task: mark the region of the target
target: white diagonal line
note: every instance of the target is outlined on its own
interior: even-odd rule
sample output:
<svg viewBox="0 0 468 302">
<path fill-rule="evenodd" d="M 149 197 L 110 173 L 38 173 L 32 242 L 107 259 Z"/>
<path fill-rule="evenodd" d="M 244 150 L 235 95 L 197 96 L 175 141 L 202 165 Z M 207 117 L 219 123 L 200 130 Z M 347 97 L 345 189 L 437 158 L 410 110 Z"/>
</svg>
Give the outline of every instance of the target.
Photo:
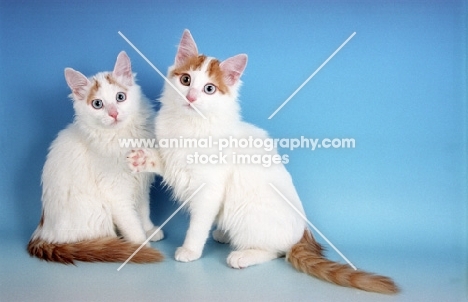
<svg viewBox="0 0 468 302">
<path fill-rule="evenodd" d="M 357 270 L 357 268 L 339 251 L 322 233 L 304 216 L 287 198 L 271 183 L 268 184 L 288 203 L 305 221 L 323 238 L 340 256 L 355 270 Z"/>
<path fill-rule="evenodd" d="M 357 32 L 353 32 L 330 56 L 305 80 L 284 102 L 267 118 L 271 119 L 293 98 L 314 76 L 339 52 L 352 38 L 353 38 L 356 33 Z"/>
<path fill-rule="evenodd" d="M 205 119 L 207 118 L 195 107 L 193 103 L 189 102 L 185 96 L 159 71 L 159 69 L 155 67 L 149 59 L 144 55 L 141 52 L 134 44 L 127 39 L 125 35 L 123 35 L 119 30 L 118 33 L 136 52 L 154 69 L 173 89 L 200 115 L 201 116 Z"/>
<path fill-rule="evenodd" d="M 195 191 L 193 193 L 184 203 L 179 206 L 173 214 L 168 217 L 164 223 L 160 225 L 158 229 L 154 231 L 152 235 L 148 237 L 146 241 L 142 243 L 138 249 L 116 270 L 119 271 L 134 257 L 134 255 L 137 253 L 149 242 L 151 238 L 159 232 L 176 214 L 194 197 L 206 184 L 207 183 L 202 183 L 202 185 Z"/>
</svg>

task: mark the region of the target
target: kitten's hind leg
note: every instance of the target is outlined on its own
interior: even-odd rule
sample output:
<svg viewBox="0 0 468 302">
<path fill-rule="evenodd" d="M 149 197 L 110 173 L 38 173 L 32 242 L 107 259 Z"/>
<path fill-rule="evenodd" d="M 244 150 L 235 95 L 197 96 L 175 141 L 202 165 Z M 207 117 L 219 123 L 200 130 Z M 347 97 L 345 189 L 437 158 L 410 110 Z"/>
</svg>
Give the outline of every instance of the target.
<svg viewBox="0 0 468 302">
<path fill-rule="evenodd" d="M 212 232 L 213 239 L 218 242 L 221 243 L 225 244 L 230 242 L 230 239 L 228 233 L 220 229 L 217 229 Z"/>
<path fill-rule="evenodd" d="M 121 200 L 115 200 L 113 204 L 112 211 L 112 218 L 116 226 L 123 237 L 127 240 L 134 243 L 140 244 L 146 241 L 146 235 L 140 220 L 140 217 L 135 208 L 131 205 Z"/>
<path fill-rule="evenodd" d="M 151 237 L 150 241 L 154 242 L 157 241 L 162 240 L 164 237 L 164 233 L 162 229 L 160 229 L 157 233 L 152 236 L 154 232 L 157 230 L 158 230 L 159 226 L 154 226 L 154 227 L 146 231 L 147 238 L 148 237 L 153 236 Z"/>
<path fill-rule="evenodd" d="M 155 173 L 161 175 L 162 171 L 161 166 L 161 161 L 157 150 L 153 149 L 137 149 L 131 151 L 127 156 L 127 161 L 128 165 L 132 172 L 148 172 Z"/>
<path fill-rule="evenodd" d="M 278 258 L 280 255 L 276 252 L 271 252 L 262 250 L 252 249 L 245 249 L 247 250 L 234 251 L 230 253 L 227 259 L 227 262 L 230 267 L 239 269 L 269 261 Z"/>
</svg>

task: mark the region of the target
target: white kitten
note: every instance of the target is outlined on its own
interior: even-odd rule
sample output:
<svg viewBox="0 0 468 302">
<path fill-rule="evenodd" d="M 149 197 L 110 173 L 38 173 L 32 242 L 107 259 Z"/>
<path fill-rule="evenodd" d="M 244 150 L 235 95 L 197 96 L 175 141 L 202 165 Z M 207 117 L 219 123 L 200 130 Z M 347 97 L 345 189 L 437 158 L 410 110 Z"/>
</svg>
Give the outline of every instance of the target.
<svg viewBox="0 0 468 302">
<path fill-rule="evenodd" d="M 76 260 L 83 261 L 125 261 L 147 238 L 155 228 L 149 217 L 149 190 L 154 177 L 147 174 L 132 174 L 127 168 L 124 155 L 129 151 L 119 145 L 119 138 L 152 138 L 153 113 L 149 103 L 134 80 L 129 59 L 125 52 L 121 52 L 118 56 L 113 72 L 102 72 L 89 79 L 79 72 L 69 68 L 65 68 L 65 78 L 72 91 L 71 95 L 75 112 L 75 121 L 60 132 L 52 144 L 43 169 L 42 180 L 43 189 L 42 200 L 43 207 L 41 220 L 28 245 L 28 250 L 31 255 L 49 261 L 72 263 Z M 152 262 L 162 260 L 162 254 L 146 246 L 132 258 L 132 262 Z M 159 232 L 153 240 L 163 239 L 163 233 Z M 118 234 L 124 237 L 119 239 Z"/>
<path fill-rule="evenodd" d="M 223 150 L 226 161 L 220 162 L 219 143 L 211 148 L 167 148 L 136 150 L 131 154 L 129 163 L 133 170 L 161 173 L 165 182 L 172 188 L 176 198 L 183 202 L 204 183 L 207 184 L 189 201 L 190 223 L 183 245 L 176 250 L 175 259 L 184 262 L 196 260 L 202 255 L 202 251 L 212 225 L 216 222 L 217 228 L 213 233 L 214 238 L 221 242 L 229 242 L 234 249 L 226 260 L 232 268 L 243 268 L 284 256 L 299 270 L 336 284 L 385 293 L 394 293 L 398 289 L 389 278 L 354 270 L 350 267 L 330 261 L 323 257 L 321 247 L 306 228 L 306 223 L 290 205 L 271 188 L 270 182 L 304 215 L 303 208 L 290 176 L 281 161 L 271 165 L 257 164 L 240 164 L 234 160 L 240 154 L 263 159 L 280 158 L 275 149 L 269 152 L 259 148 L 244 148 L 234 145 Z M 161 98 L 162 106 L 156 117 L 156 136 L 159 141 L 174 138 L 184 138 L 207 139 L 211 137 L 213 141 L 252 138 L 265 140 L 269 137 L 266 132 L 241 120 L 237 98 L 240 79 L 247 62 L 247 56 L 243 54 L 232 57 L 222 62 L 214 58 L 199 55 L 196 45 L 189 31 L 185 31 L 180 42 L 174 65 L 169 68 L 168 78 L 186 98 L 181 97 L 172 87 L 166 85 Z M 194 154 L 202 155 L 213 160 L 211 164 L 196 163 Z M 207 119 L 200 116 L 193 106 L 197 108 Z"/>
</svg>

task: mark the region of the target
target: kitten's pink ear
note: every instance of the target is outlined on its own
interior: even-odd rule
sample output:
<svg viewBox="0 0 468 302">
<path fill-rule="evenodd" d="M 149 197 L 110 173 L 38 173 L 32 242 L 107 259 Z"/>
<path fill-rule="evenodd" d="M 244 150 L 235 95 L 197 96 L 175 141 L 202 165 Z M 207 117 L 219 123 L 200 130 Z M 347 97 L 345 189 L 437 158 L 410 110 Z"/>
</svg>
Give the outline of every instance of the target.
<svg viewBox="0 0 468 302">
<path fill-rule="evenodd" d="M 129 86 L 133 85 L 133 76 L 131 67 L 131 63 L 129 58 L 125 51 L 121 51 L 118 56 L 117 59 L 114 69 L 112 73 L 113 77 L 117 78 L 122 77 L 124 86 L 125 85 Z"/>
<path fill-rule="evenodd" d="M 181 40 L 179 44 L 178 49 L 175 60 L 175 67 L 179 67 L 185 63 L 187 59 L 196 56 L 198 56 L 198 50 L 195 42 L 189 30 L 185 29 L 183 34 Z"/>
<path fill-rule="evenodd" d="M 66 68 L 64 72 L 65 73 L 65 77 L 68 85 L 71 89 L 74 96 L 79 100 L 84 100 L 86 97 L 87 91 L 86 87 L 91 84 L 90 82 L 84 75 L 77 71 L 71 68 Z"/>
<path fill-rule="evenodd" d="M 227 85 L 231 86 L 235 84 L 239 79 L 244 71 L 247 64 L 247 54 L 240 54 L 233 57 L 227 59 L 220 64 L 220 69 L 223 71 L 224 79 Z"/>
</svg>

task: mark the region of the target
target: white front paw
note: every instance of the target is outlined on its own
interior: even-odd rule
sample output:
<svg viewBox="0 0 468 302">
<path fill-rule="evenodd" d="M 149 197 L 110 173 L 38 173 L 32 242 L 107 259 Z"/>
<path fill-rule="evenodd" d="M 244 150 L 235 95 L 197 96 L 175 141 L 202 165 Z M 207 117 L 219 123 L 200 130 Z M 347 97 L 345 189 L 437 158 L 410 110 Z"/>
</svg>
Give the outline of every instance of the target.
<svg viewBox="0 0 468 302">
<path fill-rule="evenodd" d="M 157 241 L 162 240 L 164 237 L 164 233 L 162 229 L 161 229 L 156 233 L 154 234 L 155 231 L 159 229 L 159 228 L 160 227 L 156 226 L 151 229 L 147 231 L 146 230 L 146 234 L 148 238 L 151 236 L 150 241 L 154 242 Z"/>
<path fill-rule="evenodd" d="M 196 260 L 200 258 L 201 256 L 201 252 L 195 252 L 191 250 L 184 247 L 180 247 L 176 250 L 175 254 L 175 258 L 177 261 L 184 262 L 188 262 Z"/>
</svg>

